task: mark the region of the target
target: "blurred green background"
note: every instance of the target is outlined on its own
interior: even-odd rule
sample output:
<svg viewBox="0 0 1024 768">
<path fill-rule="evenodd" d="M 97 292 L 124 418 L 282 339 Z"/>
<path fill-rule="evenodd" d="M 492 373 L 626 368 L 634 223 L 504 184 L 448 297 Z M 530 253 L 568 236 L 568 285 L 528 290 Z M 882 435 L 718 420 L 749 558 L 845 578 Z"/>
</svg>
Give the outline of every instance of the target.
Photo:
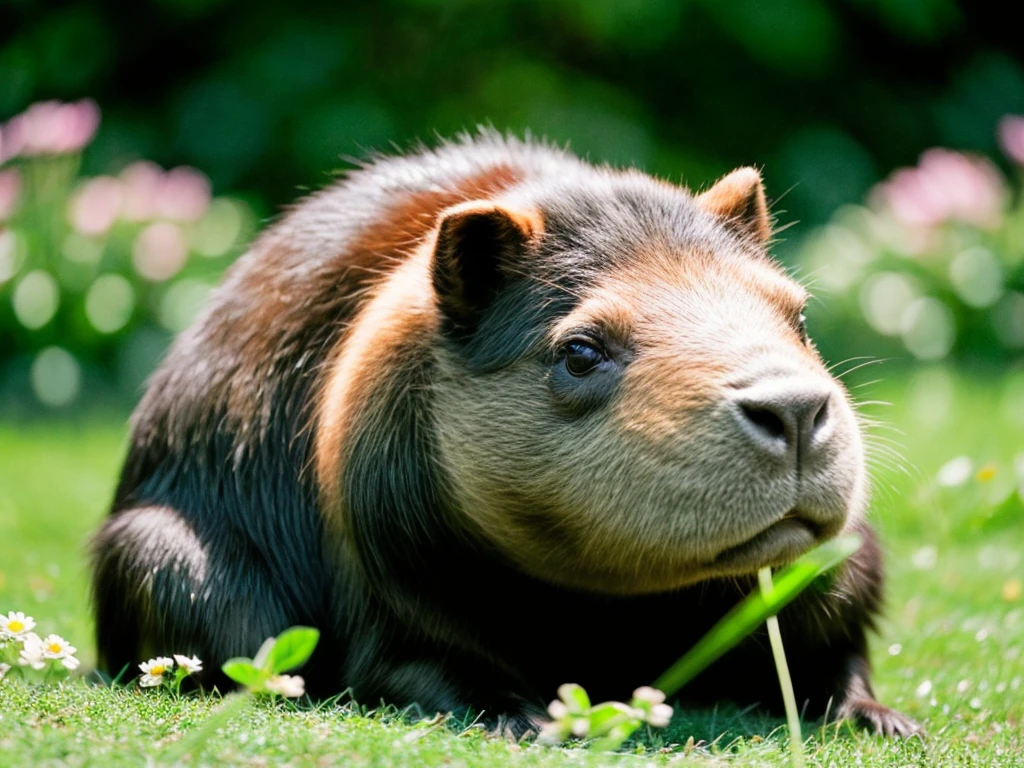
<svg viewBox="0 0 1024 768">
<path fill-rule="evenodd" d="M 595 161 L 638 166 L 670 180 L 700 188 L 740 163 L 761 166 L 782 232 L 775 252 L 827 300 L 811 314 L 819 344 L 830 358 L 872 354 L 911 360 L 950 359 L 1003 367 L 1024 348 L 1024 307 L 1019 170 L 996 129 L 1007 115 L 1024 112 L 1024 49 L 1012 24 L 981 6 L 949 0 L 552 0 L 328 2 L 291 3 L 226 0 L 149 0 L 137 3 L 7 0 L 0 14 L 0 136 L 0 416 L 30 417 L 49 407 L 126 411 L 173 333 L 185 327 L 225 268 L 266 219 L 372 150 L 395 151 L 482 125 L 548 137 Z M 864 201 L 882 179 L 936 145 L 987 158 L 979 172 L 941 168 L 916 187 L 985 187 L 999 220 L 951 209 L 931 216 L 926 227 L 946 240 L 914 251 L 842 207 Z M 980 268 L 989 282 L 959 290 Z M 952 263 L 971 244 L 984 253 Z M 829 263 L 837 250 L 848 257 L 846 267 Z"/>
<path fill-rule="evenodd" d="M 941 0 L 546 0 L 323 2 L 286 3 L 263 0 L 143 0 L 137 3 L 6 0 L 0 54 L 0 116 L 9 117 L 39 99 L 92 97 L 103 109 L 103 127 L 84 160 L 86 173 L 106 172 L 136 158 L 198 167 L 210 176 L 217 191 L 244 192 L 264 214 L 296 198 L 297 190 L 322 185 L 342 157 L 453 133 L 483 123 L 548 136 L 597 161 L 636 164 L 665 177 L 700 185 L 741 163 L 761 165 L 786 221 L 821 222 L 841 203 L 857 200 L 882 176 L 934 144 L 994 153 L 994 125 L 1001 115 L 1024 108 L 1024 51 L 1017 28 L 982 5 Z"/>
</svg>

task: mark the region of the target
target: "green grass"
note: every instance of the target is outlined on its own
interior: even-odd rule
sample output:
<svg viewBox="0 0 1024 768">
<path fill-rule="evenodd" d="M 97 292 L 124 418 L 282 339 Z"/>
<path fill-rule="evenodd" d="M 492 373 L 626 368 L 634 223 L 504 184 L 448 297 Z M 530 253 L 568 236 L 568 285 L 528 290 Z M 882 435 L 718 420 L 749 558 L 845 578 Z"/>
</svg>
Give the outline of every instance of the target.
<svg viewBox="0 0 1024 768">
<path fill-rule="evenodd" d="M 1012 483 L 1012 460 L 1024 451 L 1024 424 L 1015 421 L 1020 411 L 1002 394 L 1000 381 L 953 381 L 952 395 L 927 375 L 872 388 L 871 396 L 897 402 L 896 408 L 869 410 L 898 427 L 905 463 L 880 454 L 874 464 L 878 490 L 872 513 L 885 541 L 890 586 L 887 612 L 873 646 L 878 698 L 922 721 L 929 734 L 926 742 L 889 742 L 843 726 L 807 725 L 809 765 L 1016 765 L 1024 763 L 1024 600 L 1013 588 L 1024 580 L 1024 509 L 1016 496 L 999 503 Z M 303 765 L 634 765 L 639 755 L 658 764 L 693 758 L 699 764 L 757 765 L 786 763 L 788 752 L 782 722 L 724 705 L 715 711 L 677 712 L 669 729 L 644 733 L 625 755 L 612 755 L 507 743 L 463 722 L 416 722 L 385 710 L 369 714 L 335 704 L 304 711 L 287 704 L 258 703 L 212 733 L 198 730 L 217 701 L 132 689 L 101 689 L 79 682 L 60 687 L 36 688 L 0 683 L 0 766 L 25 764 L 262 763 L 285 761 Z M 58 631 L 79 647 L 85 666 L 93 662 L 85 546 L 112 493 L 125 435 L 121 424 L 0 426 L 0 611 L 23 610 L 35 616 L 43 632 Z M 933 480 L 939 467 L 955 456 L 968 455 L 981 467 L 993 461 L 998 470 L 957 489 L 939 489 Z"/>
</svg>

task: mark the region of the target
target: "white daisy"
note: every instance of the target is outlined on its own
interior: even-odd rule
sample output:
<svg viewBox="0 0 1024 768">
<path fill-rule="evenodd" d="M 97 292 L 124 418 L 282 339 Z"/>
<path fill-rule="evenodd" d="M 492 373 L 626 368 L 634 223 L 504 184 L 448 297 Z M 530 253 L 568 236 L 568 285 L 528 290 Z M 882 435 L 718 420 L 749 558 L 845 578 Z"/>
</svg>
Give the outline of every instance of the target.
<svg viewBox="0 0 1024 768">
<path fill-rule="evenodd" d="M 673 713 L 673 709 L 669 704 L 660 703 L 653 706 L 650 713 L 647 718 L 647 722 L 652 726 L 657 727 L 664 727 L 668 725 Z"/>
<path fill-rule="evenodd" d="M 22 648 L 19 654 L 18 663 L 24 666 L 30 666 L 34 669 L 39 670 L 43 669 L 46 665 L 47 661 L 44 651 L 45 647 L 42 640 L 34 633 L 29 632 L 22 637 Z"/>
<path fill-rule="evenodd" d="M 180 669 L 184 671 L 186 675 L 192 675 L 202 671 L 202 661 L 196 656 L 189 657 L 179 654 L 175 654 L 174 658 Z"/>
<path fill-rule="evenodd" d="M 172 659 L 167 657 L 156 657 L 139 665 L 140 670 L 144 673 L 140 681 L 140 687 L 154 687 L 163 683 L 163 676 L 169 673 L 173 668 L 174 663 Z"/>
<path fill-rule="evenodd" d="M 0 638 L 14 638 L 19 639 L 30 633 L 35 626 L 35 622 L 33 618 L 24 614 L 23 612 L 18 612 L 10 611 L 7 616 L 0 615 Z"/>
<path fill-rule="evenodd" d="M 49 659 L 62 659 L 69 656 L 73 656 L 78 650 L 57 634 L 51 634 L 42 641 L 43 647 L 43 656 Z"/>
<path fill-rule="evenodd" d="M 80 662 L 75 656 L 71 655 L 67 655 L 61 659 L 61 662 L 64 667 L 70 671 L 72 671 L 78 668 L 80 664 Z"/>
<path fill-rule="evenodd" d="M 295 698 L 300 697 L 305 694 L 304 680 L 301 676 L 281 675 L 277 675 L 267 680 L 265 687 L 267 691 L 287 697 Z"/>
<path fill-rule="evenodd" d="M 633 691 L 633 698 L 649 703 L 653 706 L 663 703 L 666 697 L 662 691 L 649 686 L 643 686 Z"/>
</svg>

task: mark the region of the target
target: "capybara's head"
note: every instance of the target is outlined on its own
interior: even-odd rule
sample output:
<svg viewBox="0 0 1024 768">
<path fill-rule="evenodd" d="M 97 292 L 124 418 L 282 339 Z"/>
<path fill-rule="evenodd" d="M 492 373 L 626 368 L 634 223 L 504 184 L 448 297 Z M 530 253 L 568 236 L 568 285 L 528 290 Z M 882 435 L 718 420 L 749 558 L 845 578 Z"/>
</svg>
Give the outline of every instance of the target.
<svg viewBox="0 0 1024 768">
<path fill-rule="evenodd" d="M 444 211 L 431 241 L 394 281 L 409 283 L 385 302 L 433 317 L 429 428 L 446 495 L 464 524 L 529 575 L 565 586 L 607 593 L 632 594 L 672 589 L 704 579 L 754 573 L 762 565 L 781 565 L 843 530 L 866 505 L 864 458 L 858 424 L 845 389 L 831 376 L 808 337 L 803 314 L 808 294 L 765 253 L 771 230 L 760 177 L 754 169 L 739 169 L 699 196 L 638 173 L 593 172 L 552 185 L 520 186 L 496 199 L 464 203 Z M 393 333 L 380 317 L 364 330 L 370 348 Z M 428 307 L 414 297 L 427 281 Z"/>
</svg>

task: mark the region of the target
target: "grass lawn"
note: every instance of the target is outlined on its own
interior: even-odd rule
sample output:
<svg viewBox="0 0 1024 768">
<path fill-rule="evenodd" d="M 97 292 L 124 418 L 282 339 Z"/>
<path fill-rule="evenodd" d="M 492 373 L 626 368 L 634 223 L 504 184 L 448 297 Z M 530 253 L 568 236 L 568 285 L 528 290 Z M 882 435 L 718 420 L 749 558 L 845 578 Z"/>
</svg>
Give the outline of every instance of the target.
<svg viewBox="0 0 1024 768">
<path fill-rule="evenodd" d="M 809 762 L 816 765 L 1024 765 L 1024 506 L 1017 494 L 1013 460 L 1024 461 L 1024 391 L 1018 402 L 1001 381 L 951 379 L 934 370 L 870 388 L 870 396 L 896 403 L 892 408 L 871 407 L 865 410 L 899 428 L 902 434 L 878 429 L 878 438 L 900 442 L 903 462 L 881 448 L 873 461 L 877 490 L 873 512 L 888 553 L 889 607 L 873 646 L 878 698 L 920 720 L 928 731 L 927 741 L 891 742 L 842 727 L 807 724 Z M 725 706 L 710 712 L 677 712 L 669 729 L 644 734 L 624 755 L 601 755 L 577 748 L 553 749 L 489 739 L 477 728 L 441 721 L 410 722 L 386 711 L 367 714 L 333 704 L 305 711 L 288 704 L 260 703 L 230 719 L 220 729 L 199 730 L 217 701 L 133 689 L 102 689 L 82 682 L 36 689 L 0 682 L 0 765 L 192 763 L 263 763 L 280 761 L 322 765 L 604 765 L 693 760 L 701 764 L 758 765 L 786 762 L 785 730 L 780 722 Z M 86 668 L 95 660 L 87 598 L 86 538 L 106 511 L 123 449 L 124 426 L 116 423 L 0 425 L 0 611 L 22 610 L 36 617 L 41 633 L 58 632 L 77 645 Z M 938 470 L 959 455 L 974 461 L 963 485 L 949 489 L 935 482 Z"/>
</svg>

